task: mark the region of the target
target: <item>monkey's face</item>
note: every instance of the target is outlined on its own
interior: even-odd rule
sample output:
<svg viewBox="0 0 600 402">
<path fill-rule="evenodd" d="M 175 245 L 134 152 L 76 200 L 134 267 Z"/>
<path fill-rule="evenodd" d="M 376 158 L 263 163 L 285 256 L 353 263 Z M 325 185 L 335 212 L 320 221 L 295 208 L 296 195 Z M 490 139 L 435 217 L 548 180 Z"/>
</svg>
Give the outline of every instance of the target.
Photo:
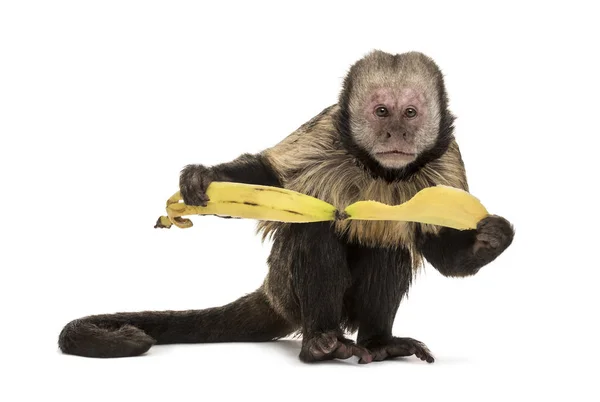
<svg viewBox="0 0 600 402">
<path fill-rule="evenodd" d="M 387 173 L 396 174 L 409 171 L 410 166 L 415 166 L 436 155 L 451 134 L 452 117 L 446 109 L 446 100 L 443 79 L 441 72 L 433 60 L 421 53 L 411 52 L 394 55 L 379 51 L 374 51 L 353 65 L 345 80 L 339 103 L 343 111 L 341 115 L 345 120 L 341 121 L 340 130 L 346 146 L 372 170 L 384 169 Z"/>
<path fill-rule="evenodd" d="M 417 86 L 403 85 L 398 87 L 390 86 L 382 86 L 374 88 L 366 93 L 358 103 L 358 110 L 353 113 L 354 121 L 352 130 L 355 141 L 384 167 L 396 169 L 401 168 L 414 161 L 418 155 L 432 147 L 436 142 L 438 127 L 435 120 L 438 113 L 428 100 L 424 91 L 419 90 Z"/>
</svg>

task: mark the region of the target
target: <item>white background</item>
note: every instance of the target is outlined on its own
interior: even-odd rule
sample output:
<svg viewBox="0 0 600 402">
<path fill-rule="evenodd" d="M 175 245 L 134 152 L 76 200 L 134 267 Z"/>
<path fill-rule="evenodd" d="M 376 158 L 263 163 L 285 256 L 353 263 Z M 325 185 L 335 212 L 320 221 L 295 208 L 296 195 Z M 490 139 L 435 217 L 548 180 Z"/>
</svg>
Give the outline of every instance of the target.
<svg viewBox="0 0 600 402">
<path fill-rule="evenodd" d="M 597 184 L 599 80 L 597 12 L 577 2 L 483 3 L 378 1 L 355 4 L 227 2 L 79 1 L 2 2 L 0 7 L 1 263 L 1 330 L 2 400 L 170 400 L 286 399 L 407 400 L 539 400 L 551 397 L 581 401 L 598 400 L 598 252 L 597 198 L 591 197 Z M 270 244 L 261 245 L 252 221 L 196 218 L 194 229 L 154 230 L 153 224 L 177 186 L 179 169 L 191 162 L 213 164 L 271 146 L 330 104 L 335 103 L 343 76 L 353 62 L 375 47 L 392 53 L 419 50 L 433 57 L 443 69 L 472 191 L 492 211 L 513 221 L 517 233 L 512 248 L 474 277 L 462 280 L 445 278 L 428 265 L 418 277 L 396 320 L 395 333 L 424 340 L 438 358 L 432 366 L 414 358 L 360 366 L 354 360 L 306 366 L 298 361 L 299 341 L 263 344 L 178 345 L 154 347 L 142 358 L 99 360 L 60 355 L 56 341 L 63 324 L 87 314 L 122 311 L 202 308 L 223 304 L 257 288 L 264 276 Z"/>
</svg>

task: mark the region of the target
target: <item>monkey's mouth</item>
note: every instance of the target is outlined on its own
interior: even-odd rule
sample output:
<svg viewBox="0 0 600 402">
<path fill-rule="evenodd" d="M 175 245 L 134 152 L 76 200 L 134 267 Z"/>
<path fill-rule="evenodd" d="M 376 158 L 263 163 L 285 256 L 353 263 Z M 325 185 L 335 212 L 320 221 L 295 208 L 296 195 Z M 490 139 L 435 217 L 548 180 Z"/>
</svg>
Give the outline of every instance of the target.
<svg viewBox="0 0 600 402">
<path fill-rule="evenodd" d="M 374 154 L 376 158 L 384 167 L 394 167 L 396 168 L 401 167 L 413 162 L 416 158 L 416 153 L 406 152 L 408 151 L 393 150 L 388 151 L 378 152 Z"/>
<path fill-rule="evenodd" d="M 397 155 L 402 156 L 413 157 L 417 154 L 397 150 L 393 150 L 391 151 L 379 152 L 375 154 L 378 155 Z"/>
</svg>

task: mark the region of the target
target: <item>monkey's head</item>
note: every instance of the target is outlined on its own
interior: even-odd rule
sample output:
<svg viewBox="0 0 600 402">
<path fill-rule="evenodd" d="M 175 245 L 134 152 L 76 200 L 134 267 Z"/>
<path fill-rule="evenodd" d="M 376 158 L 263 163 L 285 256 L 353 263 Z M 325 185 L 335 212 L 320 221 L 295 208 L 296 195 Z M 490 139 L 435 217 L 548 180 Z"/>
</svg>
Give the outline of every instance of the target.
<svg viewBox="0 0 600 402">
<path fill-rule="evenodd" d="M 340 98 L 340 114 L 338 125 L 345 146 L 362 162 L 375 173 L 390 179 L 401 177 L 417 169 L 429 160 L 439 157 L 447 148 L 452 136 L 452 124 L 454 119 L 447 109 L 447 99 L 441 72 L 433 60 L 423 54 L 415 52 L 394 55 L 379 51 L 374 51 L 353 65 L 344 82 L 344 86 Z"/>
</svg>

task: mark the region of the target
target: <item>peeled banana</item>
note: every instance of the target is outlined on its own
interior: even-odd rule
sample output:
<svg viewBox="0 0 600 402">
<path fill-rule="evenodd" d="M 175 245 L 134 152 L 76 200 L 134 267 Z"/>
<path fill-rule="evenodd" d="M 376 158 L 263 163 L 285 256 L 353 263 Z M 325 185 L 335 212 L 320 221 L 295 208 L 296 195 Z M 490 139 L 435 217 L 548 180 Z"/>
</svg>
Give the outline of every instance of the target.
<svg viewBox="0 0 600 402">
<path fill-rule="evenodd" d="M 301 223 L 350 219 L 355 220 L 391 220 L 416 222 L 444 226 L 461 230 L 476 228 L 478 222 L 489 214 L 478 199 L 467 192 L 456 188 L 440 185 L 423 189 L 405 203 L 393 206 L 374 201 L 360 201 L 350 205 L 341 213 L 333 205 L 313 197 L 283 188 L 227 182 L 213 182 L 208 186 L 207 195 L 210 200 L 205 207 L 187 205 L 182 202 L 180 192 L 175 193 L 167 202 L 167 216 L 161 216 L 156 223 L 155 228 L 169 228 L 174 224 L 181 228 L 192 227 L 192 221 L 181 217 L 191 215 L 215 215 L 264 220 Z"/>
</svg>

